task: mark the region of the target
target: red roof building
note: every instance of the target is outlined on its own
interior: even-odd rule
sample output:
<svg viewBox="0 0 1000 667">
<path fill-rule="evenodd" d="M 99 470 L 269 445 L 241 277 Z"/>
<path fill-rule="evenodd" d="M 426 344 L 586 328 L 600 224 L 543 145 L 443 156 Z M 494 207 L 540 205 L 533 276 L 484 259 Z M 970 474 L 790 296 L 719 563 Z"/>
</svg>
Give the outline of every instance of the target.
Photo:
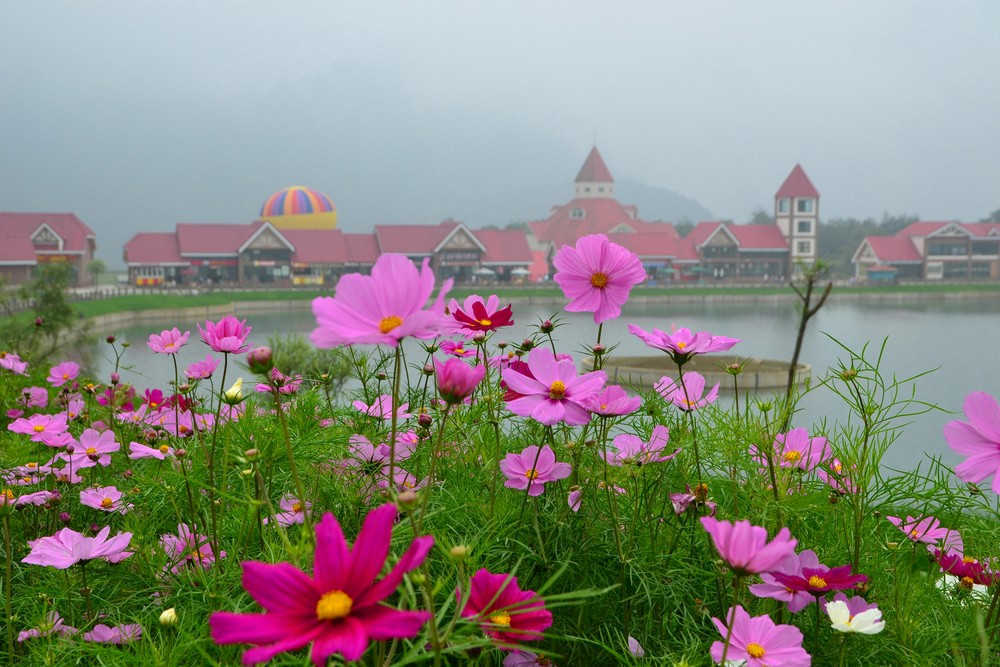
<svg viewBox="0 0 1000 667">
<path fill-rule="evenodd" d="M 694 248 L 700 260 L 699 271 L 716 279 L 732 278 L 738 280 L 766 281 L 784 276 L 788 268 L 789 249 L 788 242 L 777 225 L 738 225 L 720 221 L 700 222 L 685 238 Z"/>
<path fill-rule="evenodd" d="M 897 232 L 894 236 L 867 236 L 859 246 L 851 260 L 855 265 L 855 278 L 860 281 L 870 280 L 875 274 L 883 274 L 885 268 L 895 269 L 896 280 L 914 279 L 941 280 L 997 279 L 1000 275 L 1000 223 L 965 223 L 950 221 L 918 221 Z"/>
<path fill-rule="evenodd" d="M 20 213 L 0 212 L 0 277 L 10 284 L 17 284 L 28 280 L 37 266 L 44 263 L 61 263 L 69 265 L 73 281 L 79 286 L 91 284 L 93 278 L 88 274 L 87 266 L 93 260 L 96 249 L 96 237 L 93 231 L 73 213 Z"/>
</svg>

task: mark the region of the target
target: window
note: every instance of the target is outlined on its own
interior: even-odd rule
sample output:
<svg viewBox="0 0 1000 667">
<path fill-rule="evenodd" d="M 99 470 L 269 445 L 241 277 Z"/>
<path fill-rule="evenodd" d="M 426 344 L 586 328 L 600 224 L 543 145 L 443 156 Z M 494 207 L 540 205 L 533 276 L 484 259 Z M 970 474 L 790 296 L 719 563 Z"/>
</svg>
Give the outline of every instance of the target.
<svg viewBox="0 0 1000 667">
<path fill-rule="evenodd" d="M 812 213 L 814 209 L 814 199 L 798 199 L 796 205 L 796 211 L 799 213 Z"/>
<path fill-rule="evenodd" d="M 788 213 L 790 210 L 790 200 L 786 198 L 787 199 L 780 199 L 778 203 L 778 213 Z"/>
<path fill-rule="evenodd" d="M 585 212 L 582 208 L 576 207 L 571 210 L 570 217 L 573 219 L 583 219 L 585 216 Z"/>
<path fill-rule="evenodd" d="M 589 193 L 591 190 L 592 189 L 588 186 L 587 185 L 584 189 L 586 193 Z"/>
<path fill-rule="evenodd" d="M 601 193 L 603 193 L 605 189 L 604 186 L 599 186 L 598 188 L 598 192 Z"/>
<path fill-rule="evenodd" d="M 797 232 L 800 234 L 812 234 L 812 225 L 811 221 L 807 220 L 797 220 Z"/>
<path fill-rule="evenodd" d="M 801 255 L 811 255 L 812 245 L 810 241 L 799 241 L 796 246 L 796 254 Z"/>
</svg>

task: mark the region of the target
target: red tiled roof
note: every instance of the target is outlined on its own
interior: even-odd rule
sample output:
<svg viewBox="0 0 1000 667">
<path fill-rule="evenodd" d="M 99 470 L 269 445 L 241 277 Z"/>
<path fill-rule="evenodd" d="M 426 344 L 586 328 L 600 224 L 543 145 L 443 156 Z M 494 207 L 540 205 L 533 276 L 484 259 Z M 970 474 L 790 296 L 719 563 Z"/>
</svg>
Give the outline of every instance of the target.
<svg viewBox="0 0 1000 667">
<path fill-rule="evenodd" d="M 796 165 L 777 192 L 776 198 L 819 198 L 820 195 L 802 168 L 800 164 Z"/>
<path fill-rule="evenodd" d="M 727 225 L 728 230 L 736 237 L 740 250 L 788 250 L 788 243 L 777 225 L 765 224 L 763 225 Z"/>
<path fill-rule="evenodd" d="M 676 230 L 668 223 L 649 223 L 631 218 L 624 206 L 612 198 L 580 198 L 560 207 L 546 220 L 530 223 L 530 227 L 539 240 L 545 242 L 550 241 L 559 246 L 566 244 L 574 244 L 578 238 L 589 234 L 608 233 L 616 227 L 624 223 L 635 231 L 648 230 L 651 224 L 664 233 L 677 237 Z M 582 218 L 572 218 L 573 209 L 579 209 L 583 214 Z"/>
<path fill-rule="evenodd" d="M 344 233 L 343 238 L 346 254 L 346 261 L 349 264 L 366 265 L 373 265 L 379 257 L 379 249 L 377 239 L 373 233 Z"/>
<path fill-rule="evenodd" d="M 694 261 L 698 259 L 698 255 L 694 246 L 687 239 L 681 239 L 674 235 L 650 232 L 640 232 L 638 233 L 618 233 L 609 235 L 609 240 L 622 246 L 645 260 L 660 259 L 673 259 L 679 261 Z"/>
<path fill-rule="evenodd" d="M 481 258 L 481 264 L 532 264 L 534 258 L 523 230 L 495 230 L 479 229 L 472 232 L 475 236 L 485 247 L 486 251 Z"/>
<path fill-rule="evenodd" d="M 181 257 L 176 233 L 138 233 L 124 245 L 124 254 L 125 262 L 130 265 L 150 264 L 157 265 L 164 265 L 175 264 L 188 265 L 188 261 Z"/>
<path fill-rule="evenodd" d="M 49 226 L 64 241 L 63 252 L 84 252 L 87 247 L 87 239 L 96 237 L 94 232 L 73 213 L 24 213 L 0 212 L 0 234 L 7 236 L 30 238 L 38 228 L 44 224 Z"/>
<path fill-rule="evenodd" d="M 697 247 L 706 242 L 716 231 L 723 223 L 720 221 L 703 221 L 698 223 L 687 235 L 685 239 Z"/>
<path fill-rule="evenodd" d="M 375 225 L 374 235 L 381 253 L 397 253 L 411 256 L 420 255 L 430 256 L 435 248 L 461 223 L 454 221 L 444 221 L 435 226 L 425 225 Z"/>
<path fill-rule="evenodd" d="M 594 146 L 585 161 L 575 180 L 576 183 L 585 182 L 596 182 L 613 183 L 614 179 L 604 162 L 596 146 Z"/>
<path fill-rule="evenodd" d="M 243 243 L 265 222 L 257 221 L 248 225 L 247 224 L 181 223 L 176 224 L 179 251 L 182 256 L 235 256 Z"/>
<path fill-rule="evenodd" d="M 34 265 L 37 263 L 36 258 L 36 252 L 29 236 L 15 236 L 4 233 L 6 230 L 0 231 L 0 265 Z"/>
<path fill-rule="evenodd" d="M 974 238 L 985 238 L 989 236 L 992 231 L 995 234 L 1000 232 L 1000 223 L 982 222 L 977 223 L 962 223 L 962 226 L 968 230 Z"/>
<path fill-rule="evenodd" d="M 922 263 L 922 258 L 910 238 L 899 236 L 869 236 L 865 239 L 879 263 Z"/>
<path fill-rule="evenodd" d="M 347 262 L 347 250 L 344 240 L 344 235 L 340 230 L 318 229 L 287 229 L 279 231 L 295 248 L 291 258 L 291 262 L 301 262 L 313 264 L 342 264 Z"/>
</svg>

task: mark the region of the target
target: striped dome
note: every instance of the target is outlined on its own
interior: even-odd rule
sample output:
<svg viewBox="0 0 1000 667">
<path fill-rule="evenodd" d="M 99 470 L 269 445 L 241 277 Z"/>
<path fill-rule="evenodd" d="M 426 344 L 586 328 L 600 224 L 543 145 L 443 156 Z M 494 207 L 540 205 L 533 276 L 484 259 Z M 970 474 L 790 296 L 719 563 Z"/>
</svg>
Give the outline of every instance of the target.
<svg viewBox="0 0 1000 667">
<path fill-rule="evenodd" d="M 322 213 L 335 213 L 336 209 L 331 199 L 318 191 L 311 188 L 300 186 L 293 186 L 278 191 L 266 200 L 261 209 L 260 218 L 268 218 L 278 216 L 303 215 Z"/>
</svg>

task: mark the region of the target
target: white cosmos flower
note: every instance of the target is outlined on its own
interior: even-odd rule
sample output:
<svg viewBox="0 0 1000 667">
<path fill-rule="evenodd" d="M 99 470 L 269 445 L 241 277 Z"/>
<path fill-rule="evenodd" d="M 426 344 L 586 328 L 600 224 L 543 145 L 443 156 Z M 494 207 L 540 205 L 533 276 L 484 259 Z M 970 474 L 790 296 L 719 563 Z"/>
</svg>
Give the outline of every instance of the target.
<svg viewBox="0 0 1000 667">
<path fill-rule="evenodd" d="M 866 610 L 852 616 L 846 602 L 841 600 L 833 600 L 826 603 L 826 611 L 831 621 L 832 628 L 840 632 L 845 632 L 867 634 L 877 634 L 883 630 L 885 624 L 881 617 L 881 611 L 877 608 Z"/>
</svg>

